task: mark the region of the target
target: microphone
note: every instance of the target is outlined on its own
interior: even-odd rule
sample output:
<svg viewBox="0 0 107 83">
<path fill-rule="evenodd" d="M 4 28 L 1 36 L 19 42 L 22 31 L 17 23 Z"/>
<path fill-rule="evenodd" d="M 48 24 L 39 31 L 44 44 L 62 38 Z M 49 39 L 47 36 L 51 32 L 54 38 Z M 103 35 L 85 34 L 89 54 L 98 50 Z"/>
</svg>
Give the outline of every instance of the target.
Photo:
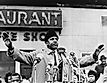
<svg viewBox="0 0 107 83">
<path fill-rule="evenodd" d="M 46 69 L 46 72 L 49 72 L 52 66 L 51 62 L 50 64 L 49 62 Z"/>
<path fill-rule="evenodd" d="M 38 64 L 39 62 L 40 64 L 41 58 L 40 57 L 36 57 L 34 61 L 34 66 Z"/>
<path fill-rule="evenodd" d="M 37 55 L 34 60 L 34 66 L 39 63 L 40 63 L 41 59 L 42 61 L 43 55 L 41 53 Z"/>
<path fill-rule="evenodd" d="M 40 57 L 36 57 L 35 59 L 37 62 L 38 64 L 41 60 L 41 58 Z"/>
<path fill-rule="evenodd" d="M 65 53 L 65 51 L 66 49 L 62 47 L 61 47 L 57 49 L 58 53 L 61 54 Z"/>
</svg>

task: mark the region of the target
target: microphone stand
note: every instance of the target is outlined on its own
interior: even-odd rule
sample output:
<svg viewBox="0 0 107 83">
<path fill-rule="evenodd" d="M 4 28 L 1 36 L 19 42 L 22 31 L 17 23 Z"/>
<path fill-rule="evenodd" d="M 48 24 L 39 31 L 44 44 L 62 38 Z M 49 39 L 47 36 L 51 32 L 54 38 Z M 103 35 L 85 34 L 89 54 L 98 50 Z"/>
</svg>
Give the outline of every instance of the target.
<svg viewBox="0 0 107 83">
<path fill-rule="evenodd" d="M 46 74 L 48 75 L 48 78 L 46 83 L 52 83 L 50 72 L 49 72 L 52 66 L 52 65 L 53 64 L 49 63 L 46 70 Z"/>
</svg>

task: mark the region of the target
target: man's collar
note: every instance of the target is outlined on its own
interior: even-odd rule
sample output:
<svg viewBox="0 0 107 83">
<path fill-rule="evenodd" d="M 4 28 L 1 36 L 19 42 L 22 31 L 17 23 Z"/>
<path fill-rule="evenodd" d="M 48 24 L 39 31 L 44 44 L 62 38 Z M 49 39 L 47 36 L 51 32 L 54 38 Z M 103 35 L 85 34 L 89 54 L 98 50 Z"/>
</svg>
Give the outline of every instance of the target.
<svg viewBox="0 0 107 83">
<path fill-rule="evenodd" d="M 55 53 L 56 50 L 52 50 L 47 48 L 46 50 L 47 54 L 50 54 Z"/>
<path fill-rule="evenodd" d="M 47 53 L 50 54 L 54 52 L 53 50 L 47 49 Z"/>
</svg>

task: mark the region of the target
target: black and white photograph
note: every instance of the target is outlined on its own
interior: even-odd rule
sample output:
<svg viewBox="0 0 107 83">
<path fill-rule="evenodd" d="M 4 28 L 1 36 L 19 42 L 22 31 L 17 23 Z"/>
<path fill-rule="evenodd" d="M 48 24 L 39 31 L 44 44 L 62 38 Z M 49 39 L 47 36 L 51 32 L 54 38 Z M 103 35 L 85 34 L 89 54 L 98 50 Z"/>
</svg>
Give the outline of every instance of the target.
<svg viewBox="0 0 107 83">
<path fill-rule="evenodd" d="M 107 83 L 107 1 L 105 0 L 0 0 L 0 83 Z"/>
</svg>

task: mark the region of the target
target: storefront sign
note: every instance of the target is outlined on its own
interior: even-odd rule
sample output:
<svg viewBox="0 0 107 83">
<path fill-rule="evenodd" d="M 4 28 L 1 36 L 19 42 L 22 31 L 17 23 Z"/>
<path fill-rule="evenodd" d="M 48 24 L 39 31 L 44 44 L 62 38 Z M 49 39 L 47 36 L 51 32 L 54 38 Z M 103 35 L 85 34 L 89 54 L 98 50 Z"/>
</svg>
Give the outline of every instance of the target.
<svg viewBox="0 0 107 83">
<path fill-rule="evenodd" d="M 58 10 L 32 10 L 16 9 L 0 9 L 0 27 L 26 27 L 41 28 L 39 27 L 46 28 L 51 27 L 58 28 L 62 27 L 62 11 Z"/>
<path fill-rule="evenodd" d="M 45 33 L 47 32 L 33 32 L 35 31 L 31 32 L 26 31 L 24 32 L 12 31 L 8 31 L 7 33 L 11 40 L 14 41 L 39 41 L 37 40 L 42 41 L 44 41 L 45 37 Z M 2 36 L 3 32 L 0 32 L 0 39 Z"/>
</svg>

